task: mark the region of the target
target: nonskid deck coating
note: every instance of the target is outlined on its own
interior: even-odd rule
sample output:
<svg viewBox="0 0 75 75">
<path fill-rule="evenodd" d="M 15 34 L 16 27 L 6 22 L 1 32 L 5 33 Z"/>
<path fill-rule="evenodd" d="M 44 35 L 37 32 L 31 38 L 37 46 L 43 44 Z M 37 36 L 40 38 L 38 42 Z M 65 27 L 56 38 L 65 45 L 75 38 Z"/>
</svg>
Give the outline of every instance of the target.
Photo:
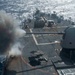
<svg viewBox="0 0 75 75">
<path fill-rule="evenodd" d="M 22 52 L 22 56 L 18 58 L 12 60 L 12 61 L 9 65 L 6 72 L 5 71 L 5 75 L 58 75 L 57 69 L 58 71 L 59 67 L 60 69 L 64 67 L 63 66 L 67 68 L 68 67 L 72 67 L 73 65 L 71 61 L 65 58 L 66 61 L 65 61 L 59 56 L 60 54 L 59 55 L 60 51 L 58 51 L 62 48 L 61 47 L 59 43 L 53 44 L 55 43 L 51 44 L 47 44 L 45 43 L 50 43 L 56 41 L 60 41 L 61 37 L 61 35 L 47 35 L 49 34 L 43 35 L 44 34 L 40 35 L 34 35 L 35 38 L 39 45 L 36 44 L 34 39 L 32 35 L 25 35 L 30 37 L 24 37 L 23 39 L 23 43 L 25 47 L 24 48 Z M 33 50 L 38 51 L 38 50 L 42 51 L 48 56 L 49 60 L 46 64 L 37 66 L 31 66 L 29 63 L 29 59 L 27 58 L 31 56 L 30 53 L 31 51 L 35 51 Z M 35 31 L 42 32 L 47 30 L 43 29 L 45 30 L 42 29 L 32 29 L 32 32 L 37 32 Z M 50 30 L 46 31 L 48 32 L 50 31 L 54 32 L 56 32 L 52 29 Z M 69 62 L 69 64 L 65 63 L 68 62 Z M 26 31 L 30 31 L 28 30 L 30 29 L 26 30 Z M 39 44 L 42 43 L 42 45 Z"/>
</svg>

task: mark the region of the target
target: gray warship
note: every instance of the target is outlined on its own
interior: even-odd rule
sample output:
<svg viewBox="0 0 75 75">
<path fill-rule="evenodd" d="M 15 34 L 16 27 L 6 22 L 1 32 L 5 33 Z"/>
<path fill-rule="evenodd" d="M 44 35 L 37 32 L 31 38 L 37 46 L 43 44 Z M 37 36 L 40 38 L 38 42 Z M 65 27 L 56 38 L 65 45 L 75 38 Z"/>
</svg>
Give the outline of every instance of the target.
<svg viewBox="0 0 75 75">
<path fill-rule="evenodd" d="M 64 34 L 64 32 L 66 33 L 70 29 L 74 28 L 75 31 L 74 23 L 75 25 L 74 21 L 73 23 L 70 19 L 64 19 L 64 17 L 60 15 L 61 16 L 57 16 L 56 12 L 51 13 L 53 14 L 47 14 L 39 11 L 39 10 L 35 10 L 37 11 L 33 14 L 33 19 L 29 18 L 26 20 L 22 21 L 21 25 L 20 25 L 22 29 L 24 29 L 26 31 L 26 35 L 23 38 L 21 42 L 23 43 L 24 47 L 22 51 L 22 55 L 20 57 L 14 58 L 12 59 L 12 63 L 11 61 L 4 72 L 4 75 L 75 75 L 75 61 L 74 56 L 75 58 L 75 52 L 73 47 L 73 49 L 71 48 L 67 48 L 66 49 L 65 44 L 63 40 L 66 34 Z M 70 45 L 72 45 L 72 42 L 69 42 Z M 62 45 L 62 41 L 63 43 L 65 45 Z M 69 44 L 68 46 L 70 47 Z"/>
</svg>

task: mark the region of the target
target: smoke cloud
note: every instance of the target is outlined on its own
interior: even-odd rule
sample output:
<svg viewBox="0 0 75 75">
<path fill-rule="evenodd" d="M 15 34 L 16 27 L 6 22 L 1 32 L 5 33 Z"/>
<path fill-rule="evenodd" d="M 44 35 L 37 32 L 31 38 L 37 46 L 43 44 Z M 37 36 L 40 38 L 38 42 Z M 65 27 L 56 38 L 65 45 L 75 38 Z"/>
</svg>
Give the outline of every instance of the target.
<svg viewBox="0 0 75 75">
<path fill-rule="evenodd" d="M 19 24 L 17 20 L 15 19 L 10 15 L 4 11 L 0 11 L 0 51 L 1 55 L 3 53 L 9 52 L 9 55 L 21 55 L 22 54 L 20 49 L 21 45 L 22 44 L 17 43 L 17 41 L 16 40 L 24 36 L 26 32 L 19 27 Z"/>
<path fill-rule="evenodd" d="M 22 54 L 22 48 L 20 44 L 21 43 L 18 43 L 14 44 L 11 48 L 9 52 L 9 56 L 18 56 Z"/>
</svg>

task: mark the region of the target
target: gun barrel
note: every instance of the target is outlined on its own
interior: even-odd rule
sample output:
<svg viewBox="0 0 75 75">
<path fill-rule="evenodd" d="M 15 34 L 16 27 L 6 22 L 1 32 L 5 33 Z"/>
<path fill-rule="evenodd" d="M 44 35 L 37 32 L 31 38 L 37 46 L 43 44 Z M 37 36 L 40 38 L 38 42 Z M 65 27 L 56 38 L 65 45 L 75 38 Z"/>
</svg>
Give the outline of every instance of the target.
<svg viewBox="0 0 75 75">
<path fill-rule="evenodd" d="M 35 32 L 31 33 L 25 33 L 28 34 L 60 34 L 61 35 L 65 33 L 63 32 L 56 32 L 58 33 L 54 32 Z"/>
</svg>

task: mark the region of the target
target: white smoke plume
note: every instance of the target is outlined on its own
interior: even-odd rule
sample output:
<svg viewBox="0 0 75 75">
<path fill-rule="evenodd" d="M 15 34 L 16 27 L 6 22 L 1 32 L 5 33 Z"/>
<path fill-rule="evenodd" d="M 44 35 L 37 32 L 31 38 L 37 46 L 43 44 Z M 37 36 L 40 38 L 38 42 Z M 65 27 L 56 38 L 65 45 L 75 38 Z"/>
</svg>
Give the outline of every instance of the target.
<svg viewBox="0 0 75 75">
<path fill-rule="evenodd" d="M 15 32 L 15 36 L 18 36 L 15 38 L 19 38 L 24 36 L 26 32 L 23 30 L 19 28 L 15 29 L 15 30 L 14 34 Z"/>
<path fill-rule="evenodd" d="M 20 44 L 21 43 L 18 43 L 14 44 L 11 48 L 9 52 L 9 56 L 18 56 L 22 54 L 22 48 Z"/>
<path fill-rule="evenodd" d="M 21 44 L 17 43 L 16 40 L 24 36 L 25 36 L 25 34 L 26 32 L 19 27 L 19 24 L 17 20 L 15 19 L 10 15 L 4 11 L 0 11 L 0 53 L 5 53 L 6 51 L 9 52 L 9 55 L 15 55 L 13 56 L 17 55 L 15 56 L 20 55 L 22 54 L 20 48 L 21 50 L 20 46 L 21 48 Z"/>
</svg>

